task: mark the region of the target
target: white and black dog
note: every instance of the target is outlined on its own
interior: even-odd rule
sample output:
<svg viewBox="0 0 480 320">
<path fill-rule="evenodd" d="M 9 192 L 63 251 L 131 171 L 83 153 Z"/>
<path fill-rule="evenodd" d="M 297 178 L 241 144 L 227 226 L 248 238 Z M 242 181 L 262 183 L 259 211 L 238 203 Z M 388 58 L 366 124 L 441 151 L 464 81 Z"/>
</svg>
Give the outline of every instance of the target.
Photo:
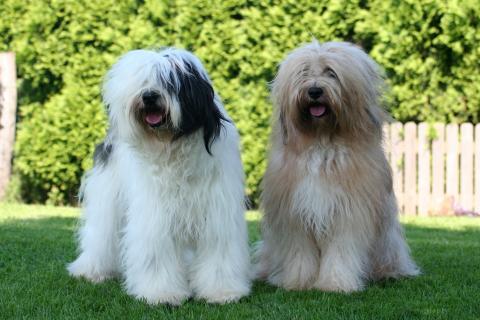
<svg viewBox="0 0 480 320">
<path fill-rule="evenodd" d="M 119 274 L 124 276 L 127 293 L 151 303 L 179 304 L 191 296 L 214 303 L 233 302 L 250 293 L 250 267 L 246 225 L 244 217 L 244 175 L 240 158 L 238 134 L 214 90 L 200 60 L 187 51 L 168 48 L 160 51 L 136 50 L 125 54 L 107 74 L 103 89 L 103 98 L 108 110 L 110 128 L 106 138 L 95 150 L 93 169 L 86 174 L 80 192 L 83 209 L 82 225 L 79 231 L 80 256 L 67 267 L 71 275 L 84 277 L 94 282 L 99 282 Z"/>
</svg>

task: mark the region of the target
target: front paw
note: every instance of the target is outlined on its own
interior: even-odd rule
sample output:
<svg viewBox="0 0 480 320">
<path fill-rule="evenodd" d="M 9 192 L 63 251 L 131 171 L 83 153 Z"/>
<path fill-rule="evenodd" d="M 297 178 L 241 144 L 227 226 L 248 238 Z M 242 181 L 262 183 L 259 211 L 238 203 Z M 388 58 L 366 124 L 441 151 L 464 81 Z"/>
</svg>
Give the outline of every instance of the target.
<svg viewBox="0 0 480 320">
<path fill-rule="evenodd" d="M 83 254 L 82 254 L 73 262 L 68 265 L 67 269 L 70 275 L 74 277 L 82 277 L 94 283 L 100 283 L 115 276 L 113 270 L 107 270 L 104 268 L 97 262 Z"/>
<path fill-rule="evenodd" d="M 249 289 L 247 288 L 240 290 L 222 289 L 214 290 L 210 292 L 204 292 L 196 295 L 198 299 L 205 299 L 208 303 L 223 304 L 232 302 L 236 302 L 249 293 Z"/>
<path fill-rule="evenodd" d="M 155 277 L 145 277 L 134 283 L 127 281 L 127 292 L 131 295 L 138 299 L 146 301 L 149 304 L 167 304 L 176 306 L 180 305 L 191 296 L 191 292 L 188 290 L 186 285 L 176 283 L 166 280 L 162 281 L 160 276 Z"/>
<path fill-rule="evenodd" d="M 330 272 L 325 274 L 320 273 L 320 275 L 316 282 L 314 283 L 313 287 L 322 291 L 333 292 L 341 292 L 348 293 L 353 292 L 360 291 L 364 288 L 364 284 L 360 276 L 346 272 L 342 273 L 334 272 Z"/>
<path fill-rule="evenodd" d="M 225 304 L 223 303 L 236 302 L 241 298 L 249 294 L 251 283 L 248 275 L 244 275 L 235 277 L 234 276 L 214 277 L 200 277 L 194 278 L 191 284 L 197 299 L 203 299 L 210 303 Z"/>
<path fill-rule="evenodd" d="M 188 300 L 190 296 L 188 292 L 184 291 L 175 292 L 171 291 L 167 292 L 143 292 L 138 294 L 134 294 L 135 298 L 143 300 L 149 304 L 153 305 L 160 304 L 165 304 L 175 306 L 180 306 L 184 301 Z"/>
<path fill-rule="evenodd" d="M 287 290 L 304 290 L 312 288 L 314 282 L 319 268 L 318 262 L 313 255 L 303 255 L 305 256 L 296 255 L 296 256 L 287 260 L 283 261 L 283 264 L 279 272 L 271 273 L 268 278 L 268 282 L 276 286 L 281 287 Z"/>
<path fill-rule="evenodd" d="M 197 299 L 203 299 L 210 303 L 214 303 L 221 304 L 238 301 L 241 298 L 249 294 L 251 285 L 251 275 L 247 272 L 239 272 L 236 274 L 219 269 L 214 270 L 207 268 L 196 274 L 191 281 L 191 285 Z"/>
</svg>

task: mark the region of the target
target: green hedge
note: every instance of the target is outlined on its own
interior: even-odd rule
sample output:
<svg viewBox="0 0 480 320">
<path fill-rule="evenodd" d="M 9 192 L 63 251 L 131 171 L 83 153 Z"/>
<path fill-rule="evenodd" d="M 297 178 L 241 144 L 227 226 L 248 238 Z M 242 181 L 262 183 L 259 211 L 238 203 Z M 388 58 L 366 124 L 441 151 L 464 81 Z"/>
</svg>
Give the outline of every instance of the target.
<svg viewBox="0 0 480 320">
<path fill-rule="evenodd" d="M 86 0 L 77 1 L 61 0 L 49 1 L 3 0 L 0 4 L 0 50 L 14 50 L 17 54 L 20 93 L 20 117 L 16 148 L 15 170 L 20 178 L 23 198 L 29 202 L 74 203 L 81 174 L 91 166 L 91 156 L 94 146 L 104 136 L 106 121 L 100 99 L 100 84 L 103 75 L 119 55 L 131 49 L 172 45 L 192 50 L 202 59 L 242 136 L 242 155 L 247 177 L 247 193 L 256 205 L 260 181 L 265 168 L 265 155 L 270 124 L 270 107 L 267 83 L 273 79 L 277 65 L 287 52 L 315 36 L 320 40 L 348 40 L 360 44 L 385 68 L 391 90 L 389 102 L 392 114 L 399 120 L 479 121 L 480 43 L 479 21 L 480 11 L 478 1 L 382 1 L 333 1 L 298 0 L 284 1 L 212 1 L 190 0 L 167 1 L 151 0 L 140 1 Z"/>
</svg>

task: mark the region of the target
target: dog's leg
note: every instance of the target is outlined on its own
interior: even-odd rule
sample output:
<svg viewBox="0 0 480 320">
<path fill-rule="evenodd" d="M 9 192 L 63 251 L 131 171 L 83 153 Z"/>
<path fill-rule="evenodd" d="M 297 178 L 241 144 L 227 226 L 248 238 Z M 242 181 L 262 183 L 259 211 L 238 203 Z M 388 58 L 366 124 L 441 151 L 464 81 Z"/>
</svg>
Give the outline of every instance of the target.
<svg viewBox="0 0 480 320">
<path fill-rule="evenodd" d="M 389 229 L 384 231 L 380 238 L 379 243 L 374 253 L 376 265 L 373 279 L 392 278 L 398 278 L 407 276 L 415 276 L 420 274 L 420 270 L 413 261 L 410 256 L 409 249 L 404 237 L 400 224 L 396 221 L 391 225 Z"/>
<path fill-rule="evenodd" d="M 204 299 L 210 303 L 224 303 L 236 301 L 250 292 L 250 285 L 249 254 L 247 243 L 246 232 L 245 227 L 241 225 L 245 222 L 224 221 L 223 226 L 216 230 L 212 233 L 207 231 L 199 240 L 195 260 L 192 267 L 191 284 L 197 298 Z"/>
<path fill-rule="evenodd" d="M 264 231 L 264 242 L 261 251 L 261 259 L 265 259 L 263 263 L 268 269 L 268 282 L 274 285 L 282 287 L 289 290 L 299 290 L 311 288 L 318 272 L 319 264 L 319 252 L 315 242 L 310 237 L 308 233 L 302 226 L 296 225 L 295 227 L 289 226 L 288 229 Z"/>
<path fill-rule="evenodd" d="M 231 181 L 211 187 L 208 200 L 205 207 L 206 223 L 204 231 L 199 237 L 197 244 L 197 251 L 191 268 L 191 285 L 197 297 L 211 303 L 224 303 L 236 301 L 250 292 L 251 279 L 250 260 L 248 246 L 248 238 L 244 216 L 243 184 Z"/>
<path fill-rule="evenodd" d="M 413 261 L 410 256 L 410 252 L 404 236 L 402 227 L 399 222 L 397 216 L 397 209 L 395 199 L 392 193 L 388 202 L 386 200 L 387 207 L 385 208 L 386 214 L 381 228 L 379 237 L 375 242 L 375 246 L 372 251 L 374 263 L 372 278 L 376 280 L 384 278 L 397 278 L 405 276 L 415 276 L 420 274 L 420 270 Z"/>
<path fill-rule="evenodd" d="M 83 210 L 82 225 L 78 234 L 81 254 L 75 261 L 68 265 L 68 270 L 71 275 L 77 277 L 81 276 L 93 282 L 100 282 L 115 275 L 118 271 L 119 267 L 119 220 L 118 211 L 116 204 L 118 198 L 118 194 L 112 173 L 109 167 L 95 167 L 82 184 L 83 196 Z"/>
<path fill-rule="evenodd" d="M 315 282 L 314 287 L 325 291 L 332 291 L 349 292 L 361 290 L 364 285 L 364 281 L 367 276 L 369 247 L 369 241 L 368 237 L 363 237 L 358 229 L 361 229 L 357 223 L 349 223 L 347 227 L 336 228 L 334 233 L 321 243 L 321 256 L 320 269 L 317 281 Z"/>
<path fill-rule="evenodd" d="M 125 285 L 128 293 L 140 299 L 144 299 L 150 304 L 164 303 L 174 305 L 179 305 L 190 296 L 184 268 L 181 262 L 181 255 L 174 241 L 172 232 L 173 214 L 164 210 L 159 202 L 149 190 L 142 190 L 135 194 L 135 198 L 131 200 L 127 216 L 127 224 L 122 244 L 125 273 Z"/>
</svg>

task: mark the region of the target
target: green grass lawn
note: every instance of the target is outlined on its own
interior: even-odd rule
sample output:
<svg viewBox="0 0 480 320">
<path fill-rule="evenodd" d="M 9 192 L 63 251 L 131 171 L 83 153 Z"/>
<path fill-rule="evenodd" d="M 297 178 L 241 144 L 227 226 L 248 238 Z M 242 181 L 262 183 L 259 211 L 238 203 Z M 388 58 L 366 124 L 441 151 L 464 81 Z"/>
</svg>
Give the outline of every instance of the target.
<svg viewBox="0 0 480 320">
<path fill-rule="evenodd" d="M 399 319 L 480 319 L 480 218 L 406 218 L 402 220 L 406 228 L 407 237 L 415 259 L 424 272 L 419 278 L 396 281 L 391 280 L 369 285 L 363 292 L 351 294 L 326 293 L 317 291 L 289 292 L 259 282 L 255 283 L 251 295 L 234 304 L 222 305 L 208 305 L 202 302 L 190 301 L 180 307 L 150 306 L 125 294 L 119 281 L 110 281 L 95 286 L 83 280 L 71 279 L 65 270 L 65 264 L 75 258 L 74 232 L 77 223 L 78 209 L 69 208 L 0 204 L 0 318 L 7 319 L 183 319 Z M 250 238 L 252 242 L 259 238 L 259 214 L 249 212 L 248 219 Z"/>
</svg>

